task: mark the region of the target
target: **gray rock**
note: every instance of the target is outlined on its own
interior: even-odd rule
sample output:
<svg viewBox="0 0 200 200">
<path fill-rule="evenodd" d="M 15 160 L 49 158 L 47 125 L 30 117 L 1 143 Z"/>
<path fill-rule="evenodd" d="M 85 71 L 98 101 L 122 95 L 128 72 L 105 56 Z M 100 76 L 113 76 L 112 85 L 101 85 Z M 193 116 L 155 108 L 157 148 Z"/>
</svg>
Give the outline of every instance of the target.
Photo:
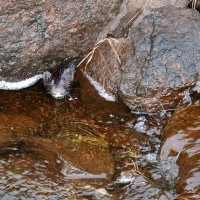
<svg viewBox="0 0 200 200">
<path fill-rule="evenodd" d="M 169 5 L 174 5 L 172 6 L 177 7 L 186 8 L 188 4 L 188 0 L 155 0 L 151 1 L 143 0 L 137 1 L 139 0 L 124 0 L 120 8 L 120 11 L 116 17 L 108 23 L 106 27 L 102 30 L 98 38 L 98 42 L 107 36 L 107 34 L 111 34 L 115 36 L 116 38 L 120 38 L 123 37 L 128 34 L 128 29 L 134 24 L 141 22 L 146 15 L 149 14 L 152 9 L 153 8 L 157 8 Z"/>
<path fill-rule="evenodd" d="M 1 5 L 0 12 L 0 27 L 1 31 L 0 38 L 0 76 L 4 77 L 7 81 L 17 81 L 34 76 L 48 69 L 53 68 L 58 65 L 64 60 L 69 57 L 75 57 L 86 54 L 93 46 L 103 26 L 104 26 L 117 15 L 122 0 L 106 0 L 100 1 L 88 0 L 84 1 L 77 0 L 73 1 L 65 0 L 64 1 L 58 0 L 42 1 L 34 0 L 23 2 L 25 1 L 10 1 L 0 0 Z"/>
<path fill-rule="evenodd" d="M 168 6 L 152 10 L 152 12 L 144 18 L 142 22 L 137 25 L 132 27 L 130 30 L 128 39 L 132 47 L 132 52 L 130 52 L 129 57 L 123 66 L 121 82 L 119 91 L 124 102 L 133 110 L 152 112 L 156 111 L 159 109 L 167 109 L 171 106 L 173 107 L 177 104 L 180 97 L 178 94 L 184 89 L 192 85 L 198 78 L 200 70 L 200 42 L 199 38 L 200 24 L 200 14 L 196 11 L 187 9 L 175 8 L 171 6 Z"/>
<path fill-rule="evenodd" d="M 100 44 L 95 50 L 93 56 L 88 65 L 84 68 L 85 72 L 104 87 L 105 91 L 114 95 L 119 94 L 126 105 L 133 111 L 146 112 L 156 112 L 160 110 L 174 109 L 184 96 L 183 91 L 195 85 L 196 81 L 200 80 L 199 76 L 200 68 L 200 42 L 199 38 L 200 24 L 200 14 L 195 10 L 167 6 L 154 9 L 139 23 L 135 23 L 129 31 L 128 38 L 113 39 L 109 38 Z"/>
</svg>

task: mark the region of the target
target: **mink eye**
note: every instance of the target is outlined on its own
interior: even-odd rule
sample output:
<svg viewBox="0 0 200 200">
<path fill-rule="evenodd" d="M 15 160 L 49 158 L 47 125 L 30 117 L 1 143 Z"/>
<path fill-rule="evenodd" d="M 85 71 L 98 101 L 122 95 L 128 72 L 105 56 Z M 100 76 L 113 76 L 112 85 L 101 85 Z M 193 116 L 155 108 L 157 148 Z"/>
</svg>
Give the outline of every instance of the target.
<svg viewBox="0 0 200 200">
<path fill-rule="evenodd" d="M 50 81 L 49 84 L 51 87 L 53 85 L 54 81 Z"/>
<path fill-rule="evenodd" d="M 43 73 L 43 83 L 49 85 L 52 80 L 51 81 L 51 77 L 52 77 L 50 72 L 47 71 Z"/>
</svg>

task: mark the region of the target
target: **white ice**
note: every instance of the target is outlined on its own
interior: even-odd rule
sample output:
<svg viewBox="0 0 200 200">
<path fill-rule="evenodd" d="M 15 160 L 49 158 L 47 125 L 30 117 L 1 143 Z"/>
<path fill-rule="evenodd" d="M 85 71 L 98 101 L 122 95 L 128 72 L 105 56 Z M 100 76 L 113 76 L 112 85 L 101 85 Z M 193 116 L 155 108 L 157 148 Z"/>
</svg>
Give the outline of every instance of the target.
<svg viewBox="0 0 200 200">
<path fill-rule="evenodd" d="M 86 77 L 95 88 L 98 92 L 100 96 L 107 100 L 108 101 L 115 101 L 116 99 L 116 97 L 114 95 L 107 93 L 105 89 L 100 84 L 87 74 L 84 72 L 83 72 Z"/>
<path fill-rule="evenodd" d="M 18 90 L 29 87 L 35 84 L 38 80 L 42 78 L 42 75 L 40 74 L 38 75 L 36 75 L 30 78 L 17 82 L 9 82 L 2 80 L 0 80 L 0 90 Z"/>
</svg>

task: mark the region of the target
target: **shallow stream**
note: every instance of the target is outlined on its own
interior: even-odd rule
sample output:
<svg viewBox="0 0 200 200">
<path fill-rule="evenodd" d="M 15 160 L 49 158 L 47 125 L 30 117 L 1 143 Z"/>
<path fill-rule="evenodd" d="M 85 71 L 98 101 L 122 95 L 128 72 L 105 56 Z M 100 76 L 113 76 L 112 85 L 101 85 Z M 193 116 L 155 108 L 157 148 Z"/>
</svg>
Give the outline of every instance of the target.
<svg viewBox="0 0 200 200">
<path fill-rule="evenodd" d="M 168 115 L 135 115 L 119 100 L 116 102 L 109 102 L 100 97 L 97 92 L 81 74 L 78 74 L 78 79 L 81 84 L 76 84 L 72 92 L 73 99 L 56 100 L 46 93 L 40 82 L 32 87 L 18 91 L 0 91 L 0 199 L 85 199 L 117 199 L 171 199 L 175 193 L 173 178 L 166 176 L 162 167 L 157 158 L 158 151 L 160 146 L 160 132 L 163 125 L 167 120 Z M 173 172 L 176 173 L 176 167 Z"/>
</svg>

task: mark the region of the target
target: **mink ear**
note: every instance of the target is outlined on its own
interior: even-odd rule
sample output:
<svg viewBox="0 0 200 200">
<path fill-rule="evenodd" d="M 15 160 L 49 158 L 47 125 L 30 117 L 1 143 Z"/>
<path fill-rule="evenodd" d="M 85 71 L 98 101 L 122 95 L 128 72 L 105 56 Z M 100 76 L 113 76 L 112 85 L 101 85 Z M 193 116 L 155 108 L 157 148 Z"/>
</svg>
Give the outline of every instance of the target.
<svg viewBox="0 0 200 200">
<path fill-rule="evenodd" d="M 68 65 L 67 67 L 69 68 L 65 69 L 62 75 L 62 77 L 63 79 L 73 81 L 74 79 L 76 69 L 77 65 L 76 65 L 75 61 L 71 61 Z"/>
<path fill-rule="evenodd" d="M 75 69 L 73 68 L 69 68 L 65 69 L 62 75 L 62 79 L 68 81 L 73 81 L 74 79 L 75 73 Z"/>
<path fill-rule="evenodd" d="M 74 60 L 69 63 L 69 67 L 70 71 L 75 71 L 77 66 L 76 62 Z"/>
<path fill-rule="evenodd" d="M 42 78 L 44 83 L 45 82 L 50 82 L 51 80 L 52 75 L 51 74 L 51 73 L 47 71 L 45 73 L 44 71 Z"/>
</svg>

